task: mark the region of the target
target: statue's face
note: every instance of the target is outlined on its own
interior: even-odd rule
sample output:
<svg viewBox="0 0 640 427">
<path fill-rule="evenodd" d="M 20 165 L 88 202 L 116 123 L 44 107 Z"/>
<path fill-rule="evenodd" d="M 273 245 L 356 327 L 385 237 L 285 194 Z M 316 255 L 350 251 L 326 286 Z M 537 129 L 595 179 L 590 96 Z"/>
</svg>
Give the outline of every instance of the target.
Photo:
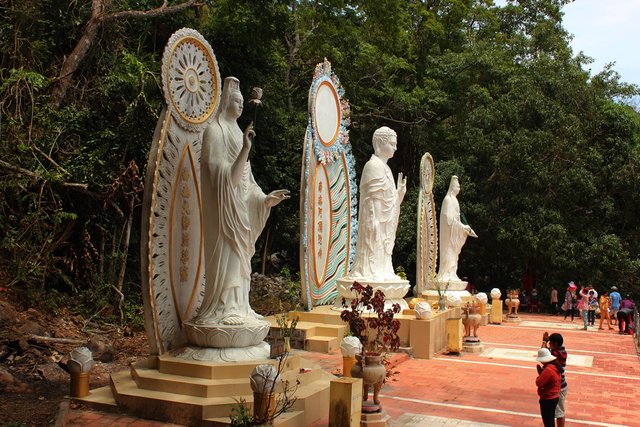
<svg viewBox="0 0 640 427">
<path fill-rule="evenodd" d="M 231 95 L 231 99 L 228 106 L 228 112 L 236 119 L 240 117 L 243 111 L 243 98 L 240 92 L 235 92 Z"/>
<path fill-rule="evenodd" d="M 380 149 L 381 153 L 385 158 L 389 158 L 393 157 L 394 154 L 397 149 L 397 136 L 394 135 L 390 137 L 385 141 L 383 141 L 380 145 Z"/>
<path fill-rule="evenodd" d="M 453 190 L 454 195 L 458 195 L 460 191 L 460 185 L 458 180 L 455 180 Z"/>
</svg>

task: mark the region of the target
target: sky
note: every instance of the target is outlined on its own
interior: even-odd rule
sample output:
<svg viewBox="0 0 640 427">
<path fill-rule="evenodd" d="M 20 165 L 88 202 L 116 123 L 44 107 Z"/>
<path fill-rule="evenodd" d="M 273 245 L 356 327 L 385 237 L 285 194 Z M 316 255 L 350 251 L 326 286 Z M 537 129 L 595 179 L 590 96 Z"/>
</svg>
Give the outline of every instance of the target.
<svg viewBox="0 0 640 427">
<path fill-rule="evenodd" d="M 593 63 L 583 67 L 590 68 L 592 76 L 601 71 L 607 63 L 615 62 L 614 68 L 621 76 L 622 81 L 640 85 L 640 50 L 637 45 L 640 41 L 640 0 L 576 0 L 563 7 L 564 16 L 563 21 L 563 26 L 573 37 L 571 44 L 575 56 L 581 50 L 585 55 L 594 59 Z M 507 0 L 495 0 L 496 5 L 504 5 Z"/>
<path fill-rule="evenodd" d="M 576 0 L 563 7 L 564 14 L 563 27 L 575 37 L 571 43 L 574 55 L 581 51 L 588 56 L 594 58 L 594 63 L 590 64 L 592 75 L 602 70 L 606 63 L 615 62 L 614 70 L 620 74 L 623 81 L 640 85 L 640 52 L 637 45 L 640 41 L 640 0 Z"/>
</svg>

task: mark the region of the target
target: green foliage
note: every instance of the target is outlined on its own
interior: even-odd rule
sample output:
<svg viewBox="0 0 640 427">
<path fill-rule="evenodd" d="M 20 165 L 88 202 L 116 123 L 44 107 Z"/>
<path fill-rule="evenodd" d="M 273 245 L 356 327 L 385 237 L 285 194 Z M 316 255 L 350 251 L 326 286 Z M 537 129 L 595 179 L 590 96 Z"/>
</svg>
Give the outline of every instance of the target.
<svg viewBox="0 0 640 427">
<path fill-rule="evenodd" d="M 230 416 L 231 422 L 231 426 L 238 427 L 249 427 L 254 425 L 254 418 L 251 414 L 249 406 L 244 398 L 240 398 L 232 408 Z"/>
</svg>

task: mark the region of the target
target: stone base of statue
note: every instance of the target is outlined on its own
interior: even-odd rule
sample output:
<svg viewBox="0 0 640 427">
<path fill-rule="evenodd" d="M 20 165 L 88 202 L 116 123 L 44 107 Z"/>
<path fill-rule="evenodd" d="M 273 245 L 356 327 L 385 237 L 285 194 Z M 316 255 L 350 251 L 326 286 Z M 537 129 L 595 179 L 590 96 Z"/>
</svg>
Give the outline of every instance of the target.
<svg viewBox="0 0 640 427">
<path fill-rule="evenodd" d="M 221 363 L 228 362 L 249 362 L 257 360 L 266 359 L 270 358 L 271 346 L 266 342 L 262 341 L 259 344 L 245 347 L 235 348 L 211 348 L 192 346 L 188 346 L 170 351 L 171 355 L 180 359 L 201 361 Z"/>
<path fill-rule="evenodd" d="M 239 325 L 227 325 L 220 323 L 207 324 L 203 325 L 190 321 L 184 322 L 183 328 L 189 344 L 208 349 L 212 348 L 229 350 L 230 349 L 248 348 L 262 345 L 270 329 L 270 323 L 263 320 L 251 318 L 245 318 L 243 323 Z"/>
<path fill-rule="evenodd" d="M 342 301 L 345 300 L 348 307 L 352 300 L 358 297 L 356 293 L 351 290 L 354 280 L 365 286 L 372 286 L 374 294 L 377 290 L 381 290 L 385 295 L 385 310 L 392 307 L 396 303 L 400 305 L 401 311 L 409 308 L 408 304 L 404 299 L 410 288 L 410 284 L 408 280 L 402 280 L 402 279 L 383 281 L 368 280 L 364 278 L 360 279 L 345 278 L 337 279 L 337 284 L 338 296 L 333 308 L 341 310 L 343 309 Z"/>
<path fill-rule="evenodd" d="M 468 291 L 464 290 L 452 290 L 450 289 L 445 292 L 445 300 L 447 295 L 457 295 L 460 299 L 463 305 L 470 301 L 472 297 Z M 422 298 L 426 299 L 430 304 L 439 301 L 439 294 L 437 290 L 428 289 L 422 292 Z"/>
<path fill-rule="evenodd" d="M 468 336 L 463 338 L 463 347 L 461 351 L 469 353 L 480 353 L 483 351 L 484 347 L 478 337 Z"/>
<path fill-rule="evenodd" d="M 174 425 L 197 426 L 228 425 L 230 412 L 240 397 L 246 400 L 247 407 L 253 407 L 255 396 L 251 387 L 250 375 L 258 365 L 271 364 L 278 366 L 277 360 L 267 358 L 248 362 L 217 363 L 180 359 L 165 353 L 132 363 L 126 370 L 111 374 L 109 385 L 92 390 L 87 397 L 73 399 L 93 409 L 121 413 Z M 297 386 L 295 408 L 278 416 L 275 426 L 304 427 L 316 424 L 329 413 L 330 384 L 335 377 L 313 362 L 304 359 L 294 351 L 282 362 L 281 379 Z"/>
<path fill-rule="evenodd" d="M 468 282 L 456 278 L 452 279 L 441 279 L 436 277 L 434 282 L 430 283 L 429 289 L 436 289 L 447 290 L 447 292 L 456 291 L 465 291 L 468 284 Z"/>
</svg>

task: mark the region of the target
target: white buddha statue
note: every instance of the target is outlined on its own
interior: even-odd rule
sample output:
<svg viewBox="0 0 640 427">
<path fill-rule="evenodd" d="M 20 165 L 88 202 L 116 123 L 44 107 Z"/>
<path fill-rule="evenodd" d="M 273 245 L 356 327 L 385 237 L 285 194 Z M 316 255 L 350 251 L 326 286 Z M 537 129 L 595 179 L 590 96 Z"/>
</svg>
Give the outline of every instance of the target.
<svg viewBox="0 0 640 427">
<path fill-rule="evenodd" d="M 402 279 L 395 274 L 392 258 L 401 205 L 406 192 L 406 180 L 400 172 L 396 182 L 387 163 L 393 156 L 397 148 L 397 133 L 388 127 L 381 127 L 374 132 L 373 139 L 374 153 L 364 167 L 359 186 L 360 195 L 359 202 L 358 231 L 355 257 L 351 270 L 347 276 L 338 280 L 338 289 L 340 296 L 336 302 L 336 308 L 341 304 L 341 298 L 349 299 L 355 297 L 350 291 L 351 284 L 355 281 L 373 286 L 375 290 L 382 289 L 388 301 L 394 300 L 404 308 L 409 307 L 402 298 L 408 291 L 408 281 Z"/>
<path fill-rule="evenodd" d="M 373 139 L 374 154 L 365 165 L 362 174 L 359 188 L 360 192 L 358 226 L 358 239 L 356 245 L 356 255 L 349 277 L 380 281 L 400 279 L 395 273 L 392 263 L 392 254 L 394 246 L 400 211 L 400 206 L 406 192 L 406 178 L 399 172 L 397 186 L 387 162 L 394 154 L 397 148 L 397 136 L 394 130 L 387 127 L 381 127 L 374 132 Z"/>
<path fill-rule="evenodd" d="M 460 217 L 460 208 L 457 198 L 460 188 L 458 177 L 454 175 L 451 178 L 449 188 L 442 204 L 440 215 L 439 234 L 439 269 L 436 278 L 436 282 L 441 283 L 451 283 L 449 289 L 456 290 L 464 283 L 463 290 L 466 283 L 460 280 L 457 274 L 458 262 L 458 258 L 462 248 L 465 243 L 468 236 L 477 237 L 477 236 L 470 226 L 462 223 Z"/>
<path fill-rule="evenodd" d="M 204 132 L 201 165 L 201 178 L 205 259 L 205 291 L 202 303 L 196 315 L 190 322 L 195 325 L 240 325 L 258 317 L 249 304 L 249 293 L 251 269 L 251 259 L 255 250 L 255 242 L 261 233 L 268 218 L 271 208 L 290 196 L 288 190 L 277 190 L 266 196 L 255 182 L 248 157 L 255 133 L 251 124 L 242 132 L 236 121 L 243 111 L 243 98 L 239 89 L 239 81 L 233 77 L 227 77 L 224 82 L 220 106 L 216 118 Z"/>
</svg>

